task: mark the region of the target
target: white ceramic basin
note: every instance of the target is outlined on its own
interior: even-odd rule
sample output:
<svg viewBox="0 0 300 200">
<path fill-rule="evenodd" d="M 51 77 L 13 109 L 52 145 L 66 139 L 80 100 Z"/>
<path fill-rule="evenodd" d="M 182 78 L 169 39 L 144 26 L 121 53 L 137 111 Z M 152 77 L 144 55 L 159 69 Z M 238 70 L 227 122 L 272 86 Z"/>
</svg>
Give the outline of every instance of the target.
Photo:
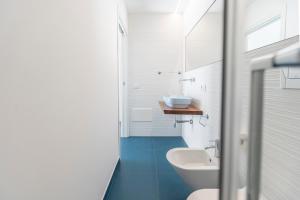
<svg viewBox="0 0 300 200">
<path fill-rule="evenodd" d="M 206 188 L 219 188 L 219 163 L 217 159 L 212 160 L 209 155 L 206 151 L 201 149 L 185 148 L 175 148 L 168 151 L 166 156 L 168 160 L 178 173 L 183 179 L 192 189 L 196 190 Z"/>
<path fill-rule="evenodd" d="M 166 97 L 167 96 L 163 97 L 163 99 L 165 103 L 168 107 L 175 108 L 187 108 L 190 104 L 191 106 L 192 100 L 192 98 L 184 96 L 170 96 Z"/>
</svg>

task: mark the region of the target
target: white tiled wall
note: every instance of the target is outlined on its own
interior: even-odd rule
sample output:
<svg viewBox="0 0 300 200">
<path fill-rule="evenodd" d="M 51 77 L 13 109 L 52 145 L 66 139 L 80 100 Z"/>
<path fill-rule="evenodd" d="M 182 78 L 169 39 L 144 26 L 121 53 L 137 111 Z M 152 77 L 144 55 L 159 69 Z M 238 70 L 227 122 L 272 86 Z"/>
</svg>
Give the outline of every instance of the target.
<svg viewBox="0 0 300 200">
<path fill-rule="evenodd" d="M 221 99 L 221 86 L 222 66 L 222 62 L 218 62 L 205 66 L 201 67 L 197 69 L 184 73 L 184 78 L 189 78 L 193 77 L 197 80 L 194 82 L 187 82 L 183 83 L 183 91 L 184 95 L 192 97 L 194 99 L 194 103 L 204 111 L 204 114 L 209 114 L 209 120 L 203 119 L 200 121 L 207 126 L 204 127 L 199 123 L 200 117 L 196 116 L 193 117 L 194 123 L 193 125 L 187 124 L 183 125 L 182 129 L 183 129 L 182 133 L 183 137 L 187 143 L 191 147 L 198 147 L 203 148 L 209 145 L 209 140 L 211 140 L 219 138 L 220 127 Z M 190 119 L 190 116 L 185 116 L 184 119 Z"/>
<path fill-rule="evenodd" d="M 262 174 L 262 193 L 265 198 L 269 200 L 294 200 L 299 199 L 300 193 L 300 133 L 300 90 L 284 89 L 280 88 L 280 70 L 273 70 L 266 73 L 265 79 L 264 118 L 263 143 Z M 269 0 L 257 0 L 252 5 L 256 13 L 252 16 L 247 16 L 252 20 L 246 24 L 256 24 L 262 21 L 260 18 L 269 18 L 276 15 L 282 11 L 280 5 L 287 2 L 287 13 L 282 16 L 286 17 L 285 36 L 287 38 L 299 34 L 298 30 L 297 16 L 299 13 L 298 0 L 289 0 L 285 1 L 281 0 L 272 1 L 272 5 Z M 243 104 L 242 117 L 242 132 L 247 132 L 248 128 L 249 114 L 249 101 L 250 75 L 249 66 L 245 65 L 243 70 L 245 73 L 241 79 L 244 80 L 243 87 Z M 296 37 L 286 41 L 279 43 L 248 53 L 249 57 L 257 56 L 261 56 L 268 53 L 276 52 L 279 47 L 283 48 L 287 45 L 298 40 Z M 249 13 L 255 13 L 250 10 Z"/>
<path fill-rule="evenodd" d="M 299 199 L 300 193 L 300 137 L 300 90 L 290 89 L 281 89 L 280 84 L 280 70 L 272 70 L 267 72 L 265 78 L 264 119 L 263 142 L 262 175 L 262 192 L 265 198 L 269 200 L 295 200 Z M 248 128 L 249 114 L 249 105 L 250 73 L 249 66 L 245 64 L 243 79 L 244 81 L 242 86 L 244 91 L 243 95 L 242 124 L 242 132 L 247 132 Z M 261 48 L 256 54 L 261 56 L 267 53 L 273 52 L 281 46 L 283 48 L 292 42 L 297 41 L 296 37 L 295 39 L 291 39 L 282 45 L 275 45 L 271 48 Z M 249 53 L 248 56 L 253 58 L 253 54 Z M 240 162 L 244 165 L 247 163 Z M 245 166 L 241 168 L 245 170 Z"/>
<path fill-rule="evenodd" d="M 131 14 L 129 17 L 129 70 L 128 74 L 129 104 L 129 128 L 130 136 L 177 136 L 181 135 L 181 127 L 173 128 L 174 116 L 164 115 L 159 108 L 158 101 L 165 95 L 176 94 L 180 94 L 179 75 L 176 73 L 182 69 L 183 36 L 183 20 L 181 15 L 169 14 Z M 143 109 L 147 110 L 152 109 L 152 121 L 143 121 L 131 120 L 132 111 Z M 157 75 L 160 70 L 161 75 Z"/>
<path fill-rule="evenodd" d="M 209 145 L 209 140 L 213 140 L 219 138 L 220 127 L 221 103 L 221 86 L 222 66 L 222 62 L 216 62 L 184 73 L 185 78 L 195 77 L 196 81 L 194 82 L 187 82 L 183 83 L 182 87 L 184 95 L 192 97 L 195 101 L 193 102 L 199 107 L 204 110 L 205 114 L 209 114 L 209 120 L 203 119 L 200 121 L 207 125 L 204 127 L 199 123 L 200 117 L 196 116 L 193 117 L 194 125 L 186 124 L 182 126 L 182 135 L 189 147 L 198 147 L 203 148 Z M 213 0 L 207 0 L 203 1 L 191 0 L 184 14 L 184 27 L 185 36 L 187 36 L 199 20 L 207 10 L 215 1 Z M 190 116 L 184 116 L 184 119 L 190 119 Z M 206 52 L 198 52 L 202 54 Z M 215 48 L 222 48 L 221 46 Z M 207 44 L 208 48 L 209 44 Z"/>
<path fill-rule="evenodd" d="M 265 96 L 264 143 L 263 152 L 262 178 L 263 194 L 270 200 L 297 200 L 300 196 L 300 90 L 285 90 L 280 88 L 280 70 L 274 70 L 267 73 L 265 81 L 266 83 Z"/>
</svg>

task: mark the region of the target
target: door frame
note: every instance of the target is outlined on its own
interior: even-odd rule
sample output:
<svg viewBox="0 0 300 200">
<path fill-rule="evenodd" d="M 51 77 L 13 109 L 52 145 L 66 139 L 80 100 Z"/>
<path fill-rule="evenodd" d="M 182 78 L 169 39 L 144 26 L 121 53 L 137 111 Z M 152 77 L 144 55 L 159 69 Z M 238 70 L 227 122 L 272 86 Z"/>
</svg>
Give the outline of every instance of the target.
<svg viewBox="0 0 300 200">
<path fill-rule="evenodd" d="M 117 46 L 118 70 L 118 128 L 118 137 L 129 137 L 128 120 L 128 88 L 127 90 L 128 76 L 127 51 L 127 45 L 128 47 L 127 40 L 128 34 L 126 29 L 121 19 L 119 17 L 118 20 L 118 27 Z"/>
<path fill-rule="evenodd" d="M 220 186 L 221 184 L 220 197 L 221 200 L 236 200 L 239 183 L 238 179 L 239 177 L 239 166 L 240 134 L 240 121 L 241 95 L 242 93 L 240 87 L 241 67 L 244 63 L 243 55 L 244 49 L 244 15 L 247 1 L 235 0 L 225 0 L 224 5 L 224 23 L 223 46 L 223 60 L 224 58 L 223 67 L 222 90 L 222 104 L 221 127 L 221 143 L 222 141 L 221 149 L 221 163 Z"/>
</svg>

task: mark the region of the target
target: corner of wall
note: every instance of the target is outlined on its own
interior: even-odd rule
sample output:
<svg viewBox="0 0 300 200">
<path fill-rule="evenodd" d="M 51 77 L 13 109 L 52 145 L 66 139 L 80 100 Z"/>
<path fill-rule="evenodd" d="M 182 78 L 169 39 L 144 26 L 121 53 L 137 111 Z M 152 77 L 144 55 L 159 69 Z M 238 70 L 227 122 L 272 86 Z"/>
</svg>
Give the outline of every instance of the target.
<svg viewBox="0 0 300 200">
<path fill-rule="evenodd" d="M 112 179 L 114 175 L 116 169 L 119 164 L 120 160 L 120 156 L 118 156 L 114 164 L 114 167 L 111 173 L 110 178 L 106 186 L 103 194 L 101 199 L 102 199 L 104 200 L 107 196 L 109 192 L 109 190 L 110 188 L 112 183 Z"/>
<path fill-rule="evenodd" d="M 128 11 L 124 0 L 118 0 L 118 21 L 119 19 L 121 23 L 126 32 L 128 32 Z"/>
</svg>

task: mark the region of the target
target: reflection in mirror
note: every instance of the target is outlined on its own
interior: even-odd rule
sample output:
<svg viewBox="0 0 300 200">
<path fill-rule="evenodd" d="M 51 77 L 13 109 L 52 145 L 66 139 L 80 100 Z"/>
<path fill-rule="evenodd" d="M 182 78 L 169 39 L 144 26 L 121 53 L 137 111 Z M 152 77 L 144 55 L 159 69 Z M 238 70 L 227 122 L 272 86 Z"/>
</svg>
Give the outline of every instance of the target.
<svg viewBox="0 0 300 200">
<path fill-rule="evenodd" d="M 242 99 L 241 120 L 240 124 L 242 133 L 249 136 L 240 152 L 241 157 L 240 162 L 240 167 L 243 171 L 244 176 L 248 176 L 248 196 L 251 190 L 251 197 L 255 192 L 255 186 L 260 185 L 259 192 L 260 199 L 278 200 L 285 199 L 294 200 L 299 199 L 299 186 L 294 183 L 299 183 L 299 176 L 295 175 L 300 162 L 296 158 L 299 151 L 295 151 L 290 148 L 285 148 L 291 146 L 286 141 L 294 142 L 293 146 L 297 146 L 295 135 L 299 136 L 299 127 L 290 125 L 294 123 L 299 124 L 296 120 L 294 113 L 299 113 L 300 107 L 293 104 L 300 95 L 299 91 L 294 89 L 299 88 L 300 79 L 297 80 L 297 71 L 293 72 L 294 68 L 287 67 L 280 69 L 270 69 L 265 71 L 261 88 L 264 88 L 264 95 L 254 95 L 249 92 L 257 91 L 253 87 L 259 81 L 253 81 L 253 71 L 254 67 L 247 64 L 241 67 L 243 73 L 240 77 L 241 83 Z M 248 5 L 245 24 L 245 41 L 247 53 L 245 55 L 249 64 L 254 59 L 268 55 L 276 54 L 281 50 L 289 46 L 299 42 L 299 0 L 251 0 Z M 258 102 L 258 99 L 264 100 L 261 104 L 263 108 L 263 118 L 259 121 L 257 116 L 252 118 L 252 124 L 250 120 L 249 112 L 254 110 L 259 104 L 257 103 L 251 107 L 251 102 Z M 253 118 L 262 125 L 261 139 L 252 139 L 258 131 L 250 131 L 249 127 L 253 128 Z M 262 152 L 258 153 L 253 151 L 260 148 L 256 141 L 262 142 Z M 252 164 L 256 162 L 261 162 L 256 169 Z M 261 158 L 255 160 L 253 154 L 261 156 Z M 261 175 L 256 179 L 251 178 L 258 174 Z M 286 116 L 282 117 L 279 113 L 285 113 Z M 289 163 L 287 168 L 284 164 Z M 250 157 L 244 161 L 246 156 Z M 261 67 L 268 67 L 267 64 Z"/>
<path fill-rule="evenodd" d="M 250 0 L 248 6 L 247 5 L 245 26 L 246 30 L 246 50 L 248 51 L 263 47 L 298 35 L 298 28 L 299 24 L 298 15 L 298 0 Z"/>
<path fill-rule="evenodd" d="M 283 41 L 294 40 L 295 37 L 299 38 L 299 0 L 272 0 L 270 4 L 270 0 L 251 0 L 247 6 L 246 23 L 245 21 L 246 35 L 245 33 L 246 41 L 246 51 L 250 51 L 255 52 L 258 48 L 262 49 L 267 46 L 271 46 L 276 43 Z M 300 81 L 300 70 L 288 67 L 284 69 L 281 69 L 280 78 L 280 84 L 281 88 L 288 89 L 299 89 Z"/>
<path fill-rule="evenodd" d="M 279 17 L 274 19 L 273 19 L 263 25 L 262 25 L 255 29 L 248 32 L 247 35 L 247 51 L 253 50 L 274 43 L 280 41 L 282 37 L 281 26 L 281 21 Z"/>
<path fill-rule="evenodd" d="M 216 0 L 212 5 L 202 17 L 198 22 L 191 32 L 187 35 L 186 40 L 186 71 L 188 71 L 222 60 L 222 38 L 223 30 L 222 32 L 223 26 L 223 0 Z"/>
</svg>

